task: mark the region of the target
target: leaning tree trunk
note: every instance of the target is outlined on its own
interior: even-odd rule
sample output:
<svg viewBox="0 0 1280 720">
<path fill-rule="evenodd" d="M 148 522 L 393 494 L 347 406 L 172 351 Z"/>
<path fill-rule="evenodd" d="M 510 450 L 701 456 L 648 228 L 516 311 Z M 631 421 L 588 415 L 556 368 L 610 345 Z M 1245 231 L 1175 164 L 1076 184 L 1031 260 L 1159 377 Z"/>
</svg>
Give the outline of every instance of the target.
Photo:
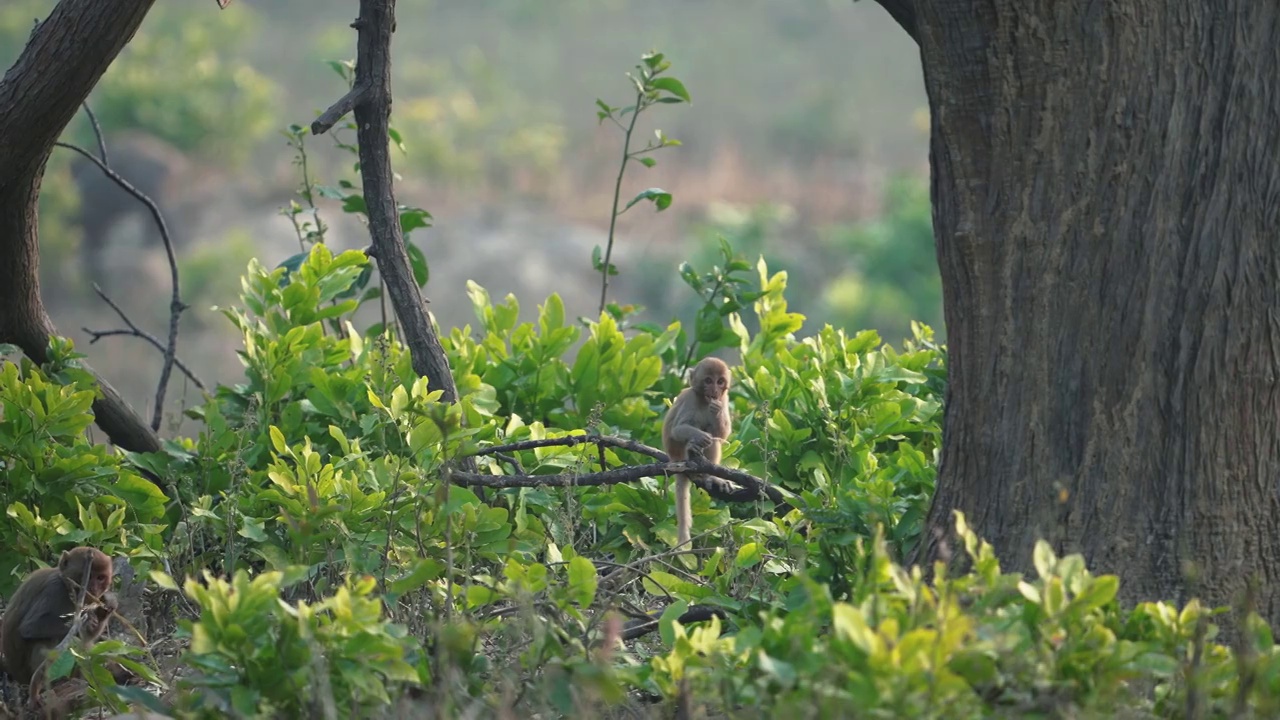
<svg viewBox="0 0 1280 720">
<path fill-rule="evenodd" d="M 133 35 L 155 0 L 61 0 L 46 19 L 36 26 L 25 49 L 0 82 L 0 343 L 13 343 L 36 362 L 45 362 L 49 337 L 55 331 L 40 298 L 37 204 L 43 170 L 55 141 L 114 58 Z M 93 405 L 96 422 L 118 446 L 137 451 L 159 450 L 159 437 L 105 380 L 100 379 L 101 396 Z"/>
<path fill-rule="evenodd" d="M 1082 552 L 1094 570 L 1119 574 L 1124 598 L 1185 600 L 1194 595 L 1214 605 L 1229 604 L 1254 574 L 1263 582 L 1258 610 L 1273 623 L 1280 620 L 1280 225 L 1280 5 L 1273 1 L 1129 0 L 1123 3 L 1080 3 L 1057 0 L 881 0 L 919 44 L 932 117 L 932 196 L 949 347 L 949 382 L 938 487 L 920 560 L 939 555 L 937 532 L 952 528 L 952 510 L 961 509 L 1011 568 L 1028 570 L 1034 540 L 1046 537 L 1062 552 Z"/>
</svg>

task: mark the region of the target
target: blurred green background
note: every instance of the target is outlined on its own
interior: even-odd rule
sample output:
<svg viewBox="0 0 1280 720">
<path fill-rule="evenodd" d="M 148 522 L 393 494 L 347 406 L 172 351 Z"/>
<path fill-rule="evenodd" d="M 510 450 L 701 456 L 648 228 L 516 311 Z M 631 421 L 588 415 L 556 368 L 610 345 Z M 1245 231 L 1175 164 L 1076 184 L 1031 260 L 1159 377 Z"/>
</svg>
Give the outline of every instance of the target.
<svg viewBox="0 0 1280 720">
<path fill-rule="evenodd" d="M 788 270 L 791 308 L 810 317 L 806 327 L 876 328 L 892 343 L 909 334 L 911 319 L 927 322 L 945 339 L 927 185 L 927 110 L 915 47 L 878 6 L 847 0 L 558 0 L 399 0 L 394 52 L 394 127 L 403 137 L 404 153 L 395 152 L 398 201 L 430 210 L 435 226 L 413 234 L 431 266 L 430 307 L 445 327 L 472 322 L 464 284 L 474 278 L 498 298 L 513 291 L 528 314 L 553 290 L 574 315 L 595 315 L 600 283 L 591 266 L 591 248 L 604 244 L 621 145 L 618 129 L 596 121 L 595 100 L 624 105 L 633 95 L 625 73 L 651 48 L 664 52 L 693 96 L 692 105 L 660 106 L 641 119 L 641 143 L 657 128 L 684 144 L 657 154 L 656 168 L 630 167 L 623 197 L 655 185 L 675 194 L 673 206 L 659 215 L 646 203 L 621 216 L 614 262 L 622 272 L 611 284 L 611 299 L 645 305 L 644 319 L 664 323 L 674 316 L 687 320 L 697 302 L 675 273 L 682 260 L 703 268 L 715 260 L 721 236 L 749 259 L 763 253 L 772 269 Z M 206 381 L 232 381 L 240 374 L 229 326 L 210 308 L 235 302 L 239 276 L 252 256 L 272 266 L 299 249 L 294 229 L 279 212 L 300 182 L 299 168 L 282 132 L 290 124 L 306 125 L 347 88 L 329 64 L 354 58 L 356 1 L 238 0 L 221 12 L 213 2 L 160 2 L 89 99 L 120 161 L 130 146 L 112 141 L 141 131 L 176 148 L 183 161 L 161 186 L 169 224 L 179 238 L 184 298 L 189 302 L 180 349 Z M 72 179 L 70 152 L 59 149 L 51 160 L 42 198 L 42 284 L 56 323 L 137 406 L 146 408 L 160 359 L 138 341 L 107 339 L 90 347 L 82 327 L 104 329 L 120 323 L 87 286 L 79 257 L 81 195 Z M 167 312 L 167 276 L 162 251 L 140 240 L 149 230 L 141 217 L 111 230 L 104 289 L 141 325 L 160 334 Z M 8 67 L 55 0 L 8 0 L 0 6 L 0 64 Z M 307 141 L 307 166 L 323 186 L 357 180 L 351 155 L 334 142 L 354 143 L 354 133 L 342 130 Z M 366 245 L 365 229 L 334 200 L 319 201 L 332 245 Z M 95 140 L 82 115 L 63 138 L 87 147 Z"/>
</svg>

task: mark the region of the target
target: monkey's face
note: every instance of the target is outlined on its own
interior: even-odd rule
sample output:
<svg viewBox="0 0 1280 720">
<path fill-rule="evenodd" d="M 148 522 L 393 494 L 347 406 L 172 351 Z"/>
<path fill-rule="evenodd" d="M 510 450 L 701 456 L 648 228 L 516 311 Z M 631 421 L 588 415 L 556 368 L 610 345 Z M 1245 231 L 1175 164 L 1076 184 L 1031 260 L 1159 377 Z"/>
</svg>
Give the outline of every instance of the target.
<svg viewBox="0 0 1280 720">
<path fill-rule="evenodd" d="M 712 371 L 704 374 L 701 379 L 700 391 L 704 399 L 709 402 L 721 400 L 727 392 L 729 385 L 729 380 L 727 374 L 717 371 Z"/>
<path fill-rule="evenodd" d="M 88 591 L 95 596 L 100 597 L 110 589 L 113 575 L 110 562 L 103 562 L 100 560 L 95 560 L 92 564 L 88 588 Z"/>
</svg>

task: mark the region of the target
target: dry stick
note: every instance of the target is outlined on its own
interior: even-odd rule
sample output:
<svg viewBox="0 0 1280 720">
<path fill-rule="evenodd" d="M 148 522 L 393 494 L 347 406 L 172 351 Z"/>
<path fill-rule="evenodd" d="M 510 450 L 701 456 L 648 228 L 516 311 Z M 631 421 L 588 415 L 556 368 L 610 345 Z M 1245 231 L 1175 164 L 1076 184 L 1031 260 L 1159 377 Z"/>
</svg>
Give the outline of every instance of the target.
<svg viewBox="0 0 1280 720">
<path fill-rule="evenodd" d="M 665 462 L 621 467 L 590 473 L 565 473 L 550 475 L 491 475 L 476 473 L 454 472 L 454 483 L 459 485 L 498 488 L 600 486 L 628 482 L 648 477 L 659 477 L 686 472 L 709 475 L 736 483 L 745 487 L 735 489 L 721 483 L 693 478 L 694 483 L 719 499 L 734 502 L 750 502 L 764 496 L 777 503 L 786 503 L 786 498 L 779 489 L 746 472 L 701 461 L 690 460 L 681 462 Z"/>
<path fill-rule="evenodd" d="M 99 157 L 105 165 L 110 166 L 107 148 L 101 126 L 96 115 L 92 110 L 86 99 L 82 104 L 82 108 L 89 120 L 97 141 L 99 152 Z"/>
<path fill-rule="evenodd" d="M 73 150 L 92 161 L 100 170 L 124 190 L 132 195 L 148 208 L 159 229 L 165 249 L 171 277 L 171 295 L 168 339 L 164 351 L 164 360 L 155 396 L 151 429 L 158 433 L 162 421 L 165 395 L 175 362 L 178 328 L 180 316 L 187 307 L 181 300 L 179 275 L 173 243 L 165 220 L 157 204 L 148 196 L 137 189 L 97 157 L 76 145 L 56 141 L 58 146 Z"/>
</svg>

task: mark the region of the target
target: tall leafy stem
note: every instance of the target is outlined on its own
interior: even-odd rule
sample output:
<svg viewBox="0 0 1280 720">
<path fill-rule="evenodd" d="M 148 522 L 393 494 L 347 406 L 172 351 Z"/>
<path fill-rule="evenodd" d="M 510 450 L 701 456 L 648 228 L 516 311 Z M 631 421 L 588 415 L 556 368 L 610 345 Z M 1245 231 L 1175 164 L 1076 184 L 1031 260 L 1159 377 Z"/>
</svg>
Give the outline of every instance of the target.
<svg viewBox="0 0 1280 720">
<path fill-rule="evenodd" d="M 656 187 L 645 189 L 632 198 L 625 206 L 619 209 L 622 185 L 628 163 L 634 159 L 650 169 L 656 165 L 656 160 L 651 154 L 662 148 L 681 145 L 680 141 L 665 136 L 660 129 L 655 130 L 655 139 L 649 140 L 643 148 L 632 150 L 632 139 L 640 114 L 657 104 L 690 103 L 691 98 L 682 81 L 669 75 L 663 76 L 671 64 L 662 53 L 652 51 L 643 55 L 634 73 L 627 74 L 636 90 L 634 104 L 624 107 L 613 107 L 601 100 L 596 100 L 599 123 L 609 120 L 623 132 L 622 157 L 615 182 L 607 241 L 603 254 L 599 245 L 594 247 L 592 257 L 593 268 L 602 274 L 602 288 L 598 313 L 603 313 L 608 305 L 607 296 L 610 276 L 618 274 L 618 270 L 611 262 L 618 218 L 638 202 L 648 199 L 660 212 L 669 207 L 673 199 L 671 193 Z"/>
</svg>

